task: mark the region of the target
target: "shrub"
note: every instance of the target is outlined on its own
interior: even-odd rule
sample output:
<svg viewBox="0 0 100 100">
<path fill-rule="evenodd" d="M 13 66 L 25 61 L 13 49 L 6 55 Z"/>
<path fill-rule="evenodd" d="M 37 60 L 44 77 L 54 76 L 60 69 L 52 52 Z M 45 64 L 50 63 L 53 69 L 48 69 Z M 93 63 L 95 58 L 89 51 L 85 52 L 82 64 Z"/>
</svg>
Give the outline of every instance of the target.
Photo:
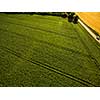
<svg viewBox="0 0 100 100">
<path fill-rule="evenodd" d="M 78 17 L 79 16 L 75 15 L 73 21 L 74 24 L 77 24 L 78 22 Z"/>
</svg>

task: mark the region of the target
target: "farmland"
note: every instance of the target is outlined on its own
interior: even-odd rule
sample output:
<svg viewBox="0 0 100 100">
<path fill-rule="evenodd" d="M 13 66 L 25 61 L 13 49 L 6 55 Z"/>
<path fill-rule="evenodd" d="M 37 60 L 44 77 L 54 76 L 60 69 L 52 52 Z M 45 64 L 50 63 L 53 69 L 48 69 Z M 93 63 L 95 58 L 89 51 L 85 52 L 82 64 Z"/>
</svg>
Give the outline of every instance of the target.
<svg viewBox="0 0 100 100">
<path fill-rule="evenodd" d="M 88 33 L 80 24 L 76 24 L 70 23 L 65 19 L 60 17 L 54 16 L 31 15 L 26 14 L 0 14 L 0 86 L 42 86 L 46 87 L 51 86 L 60 86 L 58 87 L 65 86 L 100 86 L 100 46 Z"/>
<path fill-rule="evenodd" d="M 100 12 L 78 12 L 77 15 L 89 26 L 93 29 L 100 35 Z"/>
</svg>

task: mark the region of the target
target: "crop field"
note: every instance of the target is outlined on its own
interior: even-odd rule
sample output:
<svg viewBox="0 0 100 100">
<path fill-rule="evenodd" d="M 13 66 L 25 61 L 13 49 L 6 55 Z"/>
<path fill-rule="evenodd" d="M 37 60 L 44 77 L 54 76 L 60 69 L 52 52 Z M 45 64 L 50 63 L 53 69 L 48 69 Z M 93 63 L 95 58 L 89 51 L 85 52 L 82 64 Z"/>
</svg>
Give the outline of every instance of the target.
<svg viewBox="0 0 100 100">
<path fill-rule="evenodd" d="M 93 29 L 100 35 L 100 12 L 77 12 L 77 15 L 89 26 Z"/>
<path fill-rule="evenodd" d="M 67 18 L 63 18 L 55 16 L 32 15 L 24 14 L 0 14 L 0 86 L 24 86 L 49 87 L 70 87 L 74 86 L 76 87 L 91 86 L 95 87 L 96 86 L 100 86 L 100 44 L 97 43 L 80 24 L 75 24 L 67 22 Z"/>
</svg>

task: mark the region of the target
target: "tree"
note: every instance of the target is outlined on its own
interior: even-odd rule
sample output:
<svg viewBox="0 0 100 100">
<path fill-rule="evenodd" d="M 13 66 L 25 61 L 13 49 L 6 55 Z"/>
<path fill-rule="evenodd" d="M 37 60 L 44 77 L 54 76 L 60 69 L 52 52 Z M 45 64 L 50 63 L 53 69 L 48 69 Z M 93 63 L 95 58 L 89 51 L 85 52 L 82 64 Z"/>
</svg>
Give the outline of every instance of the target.
<svg viewBox="0 0 100 100">
<path fill-rule="evenodd" d="M 76 13 L 70 13 L 68 16 L 68 20 L 69 22 L 73 22 L 74 14 Z"/>
<path fill-rule="evenodd" d="M 77 15 L 75 15 L 73 21 L 74 24 L 77 24 L 78 23 L 78 19 L 79 19 Z"/>
</svg>

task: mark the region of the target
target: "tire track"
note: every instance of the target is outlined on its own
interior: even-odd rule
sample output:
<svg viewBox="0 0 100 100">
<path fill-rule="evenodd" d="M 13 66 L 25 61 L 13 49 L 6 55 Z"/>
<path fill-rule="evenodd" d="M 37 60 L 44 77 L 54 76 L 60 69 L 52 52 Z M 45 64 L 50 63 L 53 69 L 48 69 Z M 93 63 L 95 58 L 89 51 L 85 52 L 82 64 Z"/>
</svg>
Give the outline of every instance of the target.
<svg viewBox="0 0 100 100">
<path fill-rule="evenodd" d="M 52 77 L 49 77 L 49 79 L 52 81 L 56 82 L 57 81 L 57 83 L 61 86 L 63 86 L 63 84 L 57 80 L 54 80 L 53 81 Z M 5 66 L 3 65 L 1 66 L 3 67 L 2 70 L 1 69 L 2 73 L 2 75 L 4 70 L 7 74 L 6 70 L 3 69 Z M 4 59 L 4 57 L 2 56 L 0 56 L 0 59 Z M 46 78 L 48 79 L 48 77 L 44 75 L 46 75 L 46 73 L 43 74 L 45 77 Z M 6 69 L 8 69 L 7 67 Z M 0 74 L 1 74 L 1 73 L 0 72 Z"/>
<path fill-rule="evenodd" d="M 78 31 L 77 33 L 77 30 L 73 27 L 77 34 L 79 38 L 79 39 L 83 45 L 89 55 L 89 56 L 92 61 L 93 63 L 94 61 L 94 63 L 99 70 L 100 70 L 100 64 L 99 63 L 92 54 L 88 47 L 85 43 L 81 36 L 80 35 Z M 80 28 L 83 30 L 81 26 Z M 73 26 L 73 25 L 72 24 L 72 26 Z"/>
<path fill-rule="evenodd" d="M 57 82 L 60 86 L 63 86 L 63 84 L 61 82 L 58 81 Z M 49 79 L 55 82 L 55 80 L 52 79 L 52 77 L 49 77 Z M 4 59 L 4 56 L 2 56 L 0 55 L 0 59 Z M 3 68 L 4 68 L 4 65 L 3 64 L 1 68 L 2 68 L 2 70 L 6 71 Z M 48 77 L 45 76 L 45 78 L 47 78 L 48 79 Z M 5 60 L 4 61 L 1 61 L 5 63 Z M 6 69 L 9 69 L 6 67 Z M 44 75 L 47 73 L 44 73 Z M 0 50 L 1 51 L 2 49 Z M 6 51 L 7 52 L 7 51 Z M 3 67 L 3 68 L 2 67 Z M 7 72 L 6 72 L 7 73 Z"/>
<path fill-rule="evenodd" d="M 46 52 L 45 55 L 47 55 L 53 58 L 55 58 L 65 62 L 67 62 L 68 65 L 70 65 L 71 62 L 73 62 L 73 60 L 72 57 L 69 56 L 69 57 L 67 57 L 68 58 L 68 60 L 66 60 L 60 57 L 60 56 L 59 57 L 55 55 L 52 55 L 49 53 Z M 34 53 L 38 54 L 37 53 L 40 53 L 42 55 L 43 53 L 41 52 L 41 50 L 38 50 L 34 48 L 32 46 L 26 46 L 25 44 L 22 44 L 23 47 L 30 48 L 31 49 L 31 51 L 36 51 Z M 83 67 L 80 65 L 81 64 L 73 63 L 76 64 L 77 66 Z M 36 42 L 39 42 L 40 45 L 42 43 L 42 41 L 36 41 Z M 48 46 L 45 45 L 45 48 L 48 48 L 49 44 L 47 44 Z M 22 38 L 24 35 L 22 35 Z M 44 56 L 41 56 L 41 57 L 44 57 Z M 24 51 L 24 49 L 22 51 Z M 69 50 L 69 52 L 71 51 Z M 52 51 L 51 53 L 53 53 Z M 38 52 L 36 53 L 36 52 Z M 18 35 L 18 34 L 17 34 Z M 19 37 L 18 37 L 19 38 Z M 27 38 L 27 37 L 26 37 Z M 37 39 L 36 39 L 37 40 Z M 60 48 L 61 49 L 61 48 Z M 26 49 L 27 50 L 27 49 Z M 67 51 L 67 50 L 66 50 Z M 64 55 L 63 55 L 64 56 Z"/>
<path fill-rule="evenodd" d="M 76 37 L 74 37 L 66 35 L 62 32 L 62 35 L 61 33 L 49 30 L 46 30 L 42 28 L 31 26 L 25 24 L 29 24 L 30 23 L 18 24 L 20 23 L 15 23 L 7 21 L 4 22 L 8 23 L 20 26 L 26 27 L 34 30 L 34 29 L 47 32 L 48 34 L 48 32 L 52 34 L 54 34 L 58 36 L 63 36 L 61 37 L 72 39 L 72 37 L 75 41 Z M 21 19 L 21 21 L 22 21 L 22 20 Z"/>
<path fill-rule="evenodd" d="M 65 60 L 61 58 L 56 56 L 55 54 L 55 56 L 48 53 L 44 53 L 47 55 L 52 57 L 66 62 L 67 61 L 68 62 L 67 64 L 71 65 L 69 63 L 71 63 L 71 62 L 73 59 L 72 60 L 70 56 L 68 59 L 68 60 Z M 13 33 L 19 36 L 24 37 L 29 39 L 33 39 L 33 38 L 27 36 L 21 35 L 23 34 L 15 33 L 15 32 Z M 45 47 L 48 48 L 48 46 L 50 46 L 50 44 L 44 43 L 44 42 L 39 40 L 35 38 L 34 39 L 34 41 L 39 42 L 39 44 L 43 43 L 49 45 L 47 46 Z M 34 51 L 42 54 L 41 51 L 35 50 L 37 49 L 32 48 L 32 46 L 27 46 L 27 48 L 31 48 L 31 52 L 33 49 Z M 76 65 L 81 67 L 83 67 L 79 64 Z M 58 48 L 58 47 L 51 45 L 52 46 L 56 48 Z M 65 51 L 69 51 L 69 52 L 73 50 L 67 50 Z M 24 48 L 26 45 L 23 44 Z M 69 61 L 70 58 L 71 61 Z M 61 49 L 60 47 L 59 49 Z M 4 29 L 4 31 L 5 31 L 5 30 Z M 19 38 L 19 37 L 18 36 L 18 38 Z M 43 56 L 42 55 L 42 57 L 43 57 Z M 75 64 L 76 64 L 76 63 L 75 62 Z"/>
<path fill-rule="evenodd" d="M 8 23 L 20 26 L 23 27 L 21 26 L 26 27 L 32 29 L 34 29 L 47 32 L 48 34 L 48 32 L 52 34 L 59 35 L 57 36 L 62 36 L 66 38 L 66 35 L 53 31 L 49 30 L 47 30 L 37 27 L 33 27 L 32 25 L 32 27 L 28 25 L 26 25 L 15 23 L 9 21 L 5 21 L 6 23 Z M 25 23 L 23 24 L 27 24 L 29 23 Z M 69 38 L 71 38 L 70 36 Z M 3 21 L 3 22 L 4 22 L 4 21 Z"/>
<path fill-rule="evenodd" d="M 26 35 L 23 35 L 15 32 L 11 32 L 9 33 L 14 33 L 14 34 L 23 38 L 23 37 L 29 39 L 29 40 L 32 39 L 35 41 L 40 43 L 41 44 L 45 44 L 49 46 L 50 46 L 61 49 L 65 51 L 67 51 L 77 54 L 90 58 L 90 56 L 81 52 L 74 50 L 70 48 L 64 47 L 50 43 L 49 42 L 37 39 L 34 37 L 30 37 Z M 1 30 L 9 32 L 8 30 L 4 29 Z"/>
<path fill-rule="evenodd" d="M 80 36 L 82 43 L 83 41 L 84 46 L 86 49 L 90 57 L 95 64 L 97 68 L 99 68 L 100 71 L 100 64 L 99 63 L 94 56 L 88 47 L 82 39 Z M 81 26 L 80 28 L 83 30 Z"/>
<path fill-rule="evenodd" d="M 66 73 L 62 71 L 60 71 L 60 70 L 53 67 L 48 64 L 44 63 L 43 63 L 39 61 L 33 60 L 35 61 L 28 59 L 25 58 L 27 57 L 22 57 L 20 53 L 14 51 L 6 47 L 0 47 L 1 49 L 5 50 L 5 51 L 10 53 L 18 57 L 19 58 L 23 59 L 24 60 L 32 63 L 42 67 L 56 73 L 62 76 L 64 76 L 71 79 L 84 85 L 85 86 L 92 86 L 97 87 L 95 85 L 89 82 L 74 76 L 68 73 Z"/>
<path fill-rule="evenodd" d="M 67 57 L 68 59 L 69 60 L 65 59 L 64 59 L 55 55 L 51 55 L 50 53 L 45 53 L 45 55 L 47 55 L 53 58 L 56 58 L 58 60 L 63 61 L 64 64 L 68 63 L 66 64 L 69 65 L 70 65 L 71 62 L 73 62 L 73 58 L 72 60 L 71 57 Z M 34 50 L 36 52 L 41 54 L 42 55 L 42 52 L 35 49 L 31 49 Z M 79 64 L 75 63 L 72 64 L 76 64 L 78 66 L 83 67 Z M 43 57 L 44 57 L 44 56 L 40 56 Z M 65 62 L 67 63 L 64 63 Z"/>
</svg>

